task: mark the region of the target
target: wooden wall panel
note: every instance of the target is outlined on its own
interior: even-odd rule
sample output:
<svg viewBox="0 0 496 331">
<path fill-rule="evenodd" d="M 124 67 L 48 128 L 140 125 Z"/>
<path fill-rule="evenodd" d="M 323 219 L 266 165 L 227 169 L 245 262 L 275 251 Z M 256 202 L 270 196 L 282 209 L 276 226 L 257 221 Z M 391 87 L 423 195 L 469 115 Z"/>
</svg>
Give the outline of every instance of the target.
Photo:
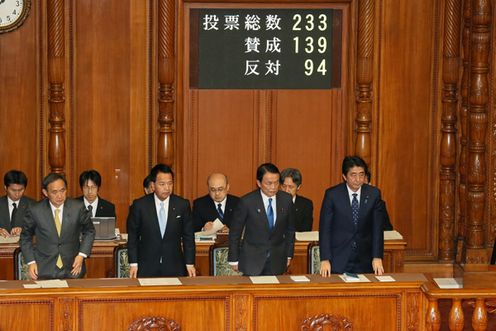
<svg viewBox="0 0 496 331">
<path fill-rule="evenodd" d="M 73 71 L 74 79 L 73 96 L 72 129 L 73 142 L 71 150 L 73 174 L 71 182 L 73 195 L 80 195 L 78 176 L 84 170 L 94 168 L 102 174 L 101 196 L 111 201 L 116 205 L 119 226 L 123 230 L 129 204 L 135 198 L 142 195 L 141 183 L 147 172 L 148 150 L 146 144 L 148 123 L 147 94 L 147 39 L 147 6 L 137 6 L 138 1 L 74 1 L 74 12 L 73 51 L 74 66 Z"/>
<path fill-rule="evenodd" d="M 29 179 L 26 194 L 34 198 L 39 198 L 41 193 L 39 160 L 40 144 L 40 115 L 41 109 L 39 81 L 40 66 L 39 35 L 38 19 L 40 12 L 40 5 L 37 1 L 33 1 L 29 15 L 23 25 L 16 30 L 8 33 L 0 34 L 0 77 L 2 82 L 0 88 L 0 180 L 3 193 L 3 174 L 10 169 L 18 169 L 24 171 Z"/>
<path fill-rule="evenodd" d="M 437 207 L 438 167 L 439 125 L 438 74 L 439 70 L 438 53 L 440 43 L 437 29 L 438 17 L 436 10 L 437 3 L 429 0 L 415 1 L 405 1 L 387 0 L 382 3 L 380 41 L 380 71 L 377 94 L 379 119 L 378 124 L 378 166 L 375 180 L 382 192 L 395 228 L 403 234 L 408 244 L 408 254 L 420 259 L 429 259 L 437 256 Z"/>
</svg>

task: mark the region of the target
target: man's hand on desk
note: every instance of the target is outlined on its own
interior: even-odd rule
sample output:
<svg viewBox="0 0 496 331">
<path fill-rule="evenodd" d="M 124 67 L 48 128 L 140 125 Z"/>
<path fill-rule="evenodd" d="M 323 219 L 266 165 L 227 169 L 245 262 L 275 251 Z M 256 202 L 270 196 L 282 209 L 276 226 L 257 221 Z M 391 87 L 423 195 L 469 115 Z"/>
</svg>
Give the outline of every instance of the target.
<svg viewBox="0 0 496 331">
<path fill-rule="evenodd" d="M 20 227 L 16 227 L 12 228 L 10 235 L 11 234 L 12 236 L 16 236 L 20 235 L 20 234 L 22 230 L 22 228 Z"/>
<path fill-rule="evenodd" d="M 381 258 L 374 258 L 372 261 L 372 265 L 375 275 L 383 275 L 384 271 L 382 260 Z"/>
<path fill-rule="evenodd" d="M 28 269 L 29 277 L 33 280 L 37 280 L 38 276 L 38 271 L 36 262 L 28 265 Z"/>
<path fill-rule="evenodd" d="M 0 228 L 0 236 L 7 237 L 11 236 L 10 235 L 9 232 L 5 229 L 4 228 Z"/>
<path fill-rule="evenodd" d="M 238 269 L 238 264 L 230 264 L 231 269 L 236 272 L 240 271 Z"/>
<path fill-rule="evenodd" d="M 75 258 L 72 266 L 73 268 L 71 271 L 71 275 L 76 276 L 80 274 L 82 269 L 82 265 L 84 260 L 84 257 L 80 255 L 77 255 Z"/>
<path fill-rule="evenodd" d="M 136 278 L 137 276 L 138 266 L 131 266 L 129 272 L 129 278 Z"/>
<path fill-rule="evenodd" d="M 194 266 L 195 265 L 186 265 L 187 270 L 189 278 L 190 277 L 196 277 L 196 270 Z"/>
<path fill-rule="evenodd" d="M 331 273 L 331 265 L 329 260 L 323 260 L 325 261 L 321 261 L 320 268 L 320 275 L 323 277 L 330 277 Z"/>
<path fill-rule="evenodd" d="M 203 231 L 208 231 L 212 229 L 213 227 L 213 223 L 214 222 L 210 221 L 206 223 L 205 224 L 203 228 Z"/>
</svg>

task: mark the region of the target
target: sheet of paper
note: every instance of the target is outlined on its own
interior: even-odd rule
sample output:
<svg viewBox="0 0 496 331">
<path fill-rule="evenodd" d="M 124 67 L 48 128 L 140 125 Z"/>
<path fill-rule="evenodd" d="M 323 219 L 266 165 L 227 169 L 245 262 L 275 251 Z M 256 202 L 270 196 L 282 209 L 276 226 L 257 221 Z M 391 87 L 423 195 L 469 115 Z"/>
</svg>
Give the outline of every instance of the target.
<svg viewBox="0 0 496 331">
<path fill-rule="evenodd" d="M 460 279 L 452 278 L 433 278 L 434 282 L 435 281 L 439 288 L 444 289 L 454 289 L 463 288 L 463 281 L 460 277 Z"/>
<path fill-rule="evenodd" d="M 6 237 L 0 236 L 0 244 L 5 244 L 18 243 L 20 237 L 18 236 L 14 236 Z"/>
<path fill-rule="evenodd" d="M 345 282 L 370 282 L 370 281 L 365 275 L 361 274 L 356 275 L 359 277 L 353 277 L 347 276 L 344 274 L 338 276 Z"/>
<path fill-rule="evenodd" d="M 215 233 L 216 233 L 224 227 L 224 225 L 218 218 L 213 221 L 213 227 L 209 230 L 197 232 L 196 231 L 195 236 L 206 236 L 215 235 Z"/>
<path fill-rule="evenodd" d="M 36 281 L 35 283 L 39 285 L 43 288 L 65 288 L 69 287 L 67 281 L 65 280 L 56 279 L 52 280 L 48 280 Z"/>
<path fill-rule="evenodd" d="M 294 281 L 295 282 L 308 282 L 311 280 L 308 277 L 304 276 L 290 276 L 290 279 Z"/>
<path fill-rule="evenodd" d="M 391 276 L 375 276 L 375 278 L 381 282 L 395 282 L 396 280 Z"/>
<path fill-rule="evenodd" d="M 278 284 L 279 282 L 279 281 L 276 276 L 251 276 L 250 279 L 251 280 L 253 284 Z"/>
<path fill-rule="evenodd" d="M 306 232 L 295 232 L 295 239 L 298 241 L 318 241 L 319 239 L 319 231 L 308 231 Z"/>
<path fill-rule="evenodd" d="M 182 285 L 181 281 L 177 278 L 139 278 L 138 280 L 141 286 L 159 286 L 178 285 Z"/>
<path fill-rule="evenodd" d="M 394 231 L 384 231 L 384 240 L 403 240 L 403 236 L 397 231 L 393 230 Z"/>
<path fill-rule="evenodd" d="M 36 284 L 23 284 L 23 287 L 29 289 L 37 288 L 41 288 L 41 285 L 34 283 Z"/>
</svg>

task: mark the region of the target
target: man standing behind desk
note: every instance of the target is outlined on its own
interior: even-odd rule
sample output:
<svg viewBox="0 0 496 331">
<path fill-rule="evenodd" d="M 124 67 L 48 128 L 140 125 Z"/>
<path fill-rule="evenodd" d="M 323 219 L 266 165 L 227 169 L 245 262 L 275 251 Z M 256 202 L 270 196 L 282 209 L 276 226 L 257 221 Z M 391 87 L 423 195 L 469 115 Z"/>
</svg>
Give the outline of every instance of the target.
<svg viewBox="0 0 496 331">
<path fill-rule="evenodd" d="M 358 156 L 346 156 L 342 164 L 342 175 L 345 182 L 326 190 L 324 197 L 320 214 L 319 238 L 321 267 L 320 272 L 322 276 L 329 277 L 331 273 L 374 273 L 381 276 L 384 271 L 382 261 L 384 248 L 383 225 L 383 217 L 380 210 L 381 195 L 378 189 L 364 183 L 368 168 L 365 162 Z"/>
<path fill-rule="evenodd" d="M 173 277 L 189 275 L 191 277 L 196 276 L 196 271 L 194 266 L 195 258 L 195 246 L 192 220 L 190 210 L 189 201 L 173 194 L 173 172 L 169 166 L 162 164 L 157 164 L 150 172 L 151 179 L 154 183 L 154 193 L 146 195 L 134 201 L 130 207 L 127 221 L 128 239 L 128 252 L 131 278 L 142 277 Z"/>
<path fill-rule="evenodd" d="M 83 192 L 83 196 L 78 197 L 79 200 L 83 201 L 85 206 L 90 212 L 90 217 L 116 217 L 114 204 L 106 200 L 101 198 L 98 194 L 101 183 L 101 177 L 97 170 L 88 170 L 81 173 L 79 179 L 80 188 Z"/>
<path fill-rule="evenodd" d="M 228 194 L 229 190 L 229 183 L 226 175 L 219 173 L 212 173 L 207 180 L 207 184 L 209 192 L 210 193 L 193 201 L 193 215 L 195 230 L 195 232 L 203 230 L 210 230 L 213 226 L 213 220 L 218 219 L 227 227 L 229 227 L 233 213 L 233 211 L 239 201 L 238 197 Z"/>
<path fill-rule="evenodd" d="M 262 275 L 280 275 L 286 271 L 294 252 L 294 208 L 291 196 L 287 193 L 278 190 L 280 176 L 278 168 L 269 162 L 258 166 L 256 178 L 259 189 L 247 194 L 241 198 L 234 212 L 229 234 L 229 251 L 228 260 L 233 270 L 240 271 L 245 275 L 253 276 Z M 241 235 L 244 231 L 244 237 L 240 248 Z"/>
<path fill-rule="evenodd" d="M 300 195 L 297 195 L 302 183 L 302 177 L 300 172 L 298 169 L 288 168 L 281 171 L 281 189 L 291 195 L 295 208 L 295 229 L 299 232 L 312 230 L 313 220 L 313 204 L 311 200 Z"/>
<path fill-rule="evenodd" d="M 0 198 L 0 235 L 4 237 L 19 235 L 22 229 L 24 216 L 28 205 L 35 202 L 34 200 L 24 195 L 25 190 L 28 182 L 26 175 L 22 171 L 14 170 L 9 170 L 4 176 L 4 186 L 6 193 L 6 195 Z"/>
<path fill-rule="evenodd" d="M 84 259 L 90 255 L 95 235 L 95 230 L 89 214 L 83 203 L 76 199 L 67 199 L 67 181 L 61 174 L 52 173 L 43 178 L 43 194 L 48 198 L 30 206 L 27 210 L 24 222 L 24 227 L 21 233 L 21 249 L 29 268 L 29 276 L 33 279 L 82 278 L 85 273 Z M 35 235 L 36 241 L 35 246 L 32 242 Z"/>
</svg>

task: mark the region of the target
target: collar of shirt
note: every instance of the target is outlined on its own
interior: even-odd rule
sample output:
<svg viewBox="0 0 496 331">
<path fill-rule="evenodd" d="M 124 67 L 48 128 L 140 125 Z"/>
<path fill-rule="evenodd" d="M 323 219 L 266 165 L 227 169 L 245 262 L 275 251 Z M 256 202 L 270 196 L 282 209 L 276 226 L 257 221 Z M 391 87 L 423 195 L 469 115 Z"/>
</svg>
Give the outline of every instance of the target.
<svg viewBox="0 0 496 331">
<path fill-rule="evenodd" d="M 99 199 L 98 196 L 97 196 L 95 200 L 91 203 L 89 203 L 87 199 L 85 197 L 83 198 L 86 209 L 88 209 L 88 206 L 91 205 L 92 207 L 92 213 L 91 217 L 95 217 L 95 216 L 97 209 Z"/>
<path fill-rule="evenodd" d="M 227 195 L 221 202 L 216 202 L 215 200 L 211 200 L 215 203 L 214 204 L 216 210 L 218 208 L 218 204 L 220 203 L 221 204 L 221 208 L 224 213 L 227 201 Z"/>
<path fill-rule="evenodd" d="M 20 199 L 16 201 L 11 200 L 10 197 L 7 196 L 8 206 L 10 219 L 12 218 L 12 214 L 14 207 L 13 208 L 13 203 L 16 203 L 16 207 L 19 208 Z"/>
<path fill-rule="evenodd" d="M 296 199 L 297 196 L 295 195 L 296 196 L 292 197 L 293 205 L 295 203 Z"/>
<path fill-rule="evenodd" d="M 63 219 L 63 210 L 64 204 L 57 208 L 49 201 L 49 204 L 51 208 L 52 214 L 55 220 L 55 210 L 58 209 L 60 210 L 59 215 L 60 222 L 62 225 Z"/>
<path fill-rule="evenodd" d="M 346 185 L 349 197 L 350 205 L 351 205 L 353 197 L 353 194 L 357 193 L 357 199 L 360 204 L 361 188 L 363 187 L 361 187 L 355 192 L 351 190 L 347 184 Z"/>
<path fill-rule="evenodd" d="M 276 199 L 276 195 L 269 197 L 262 192 L 262 190 L 260 190 L 261 195 L 263 200 L 265 213 L 267 210 L 269 203 L 269 198 L 272 198 L 272 202 L 271 205 L 273 210 L 274 216 L 274 224 L 275 224 L 277 217 Z"/>
<path fill-rule="evenodd" d="M 164 202 L 164 208 L 166 213 L 166 217 L 168 215 L 169 207 L 170 196 L 168 197 L 164 200 L 163 201 L 161 200 L 154 194 L 154 198 L 156 209 L 157 215 L 157 219 L 161 218 L 160 217 L 159 212 L 160 214 L 160 207 L 161 209 L 160 203 Z"/>
</svg>

